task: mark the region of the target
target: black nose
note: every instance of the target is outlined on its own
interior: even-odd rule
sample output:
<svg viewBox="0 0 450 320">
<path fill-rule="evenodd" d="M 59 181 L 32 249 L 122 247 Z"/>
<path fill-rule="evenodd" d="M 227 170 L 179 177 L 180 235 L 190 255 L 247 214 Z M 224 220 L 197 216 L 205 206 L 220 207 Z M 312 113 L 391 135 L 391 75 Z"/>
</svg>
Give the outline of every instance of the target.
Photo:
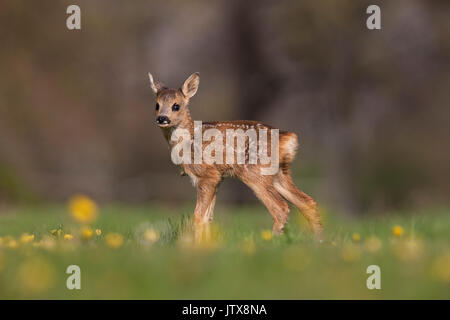
<svg viewBox="0 0 450 320">
<path fill-rule="evenodd" d="M 171 122 L 169 118 L 165 116 L 158 116 L 156 121 L 158 125 L 159 124 L 169 124 Z"/>
</svg>

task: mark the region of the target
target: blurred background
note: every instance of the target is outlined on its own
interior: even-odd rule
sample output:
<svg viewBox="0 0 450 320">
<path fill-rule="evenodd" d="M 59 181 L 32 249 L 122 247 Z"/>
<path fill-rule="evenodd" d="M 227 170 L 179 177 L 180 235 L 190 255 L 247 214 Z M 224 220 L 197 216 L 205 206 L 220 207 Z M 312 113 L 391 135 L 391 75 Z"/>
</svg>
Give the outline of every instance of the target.
<svg viewBox="0 0 450 320">
<path fill-rule="evenodd" d="M 166 141 L 154 123 L 154 97 L 148 83 L 147 72 L 170 87 L 179 87 L 192 72 L 199 71 L 201 75 L 200 89 L 191 102 L 191 112 L 196 121 L 245 119 L 258 120 L 299 134 L 300 148 L 293 170 L 296 183 L 323 205 L 338 209 L 344 216 L 449 204 L 450 186 L 450 107 L 450 2 L 417 0 L 385 1 L 336 0 L 278 1 L 235 0 L 221 1 L 105 1 L 34 1 L 10 0 L 0 2 L 0 204 L 14 204 L 64 201 L 74 193 L 86 193 L 103 202 L 145 203 L 154 201 L 171 202 L 195 201 L 195 192 L 188 178 L 181 178 L 171 161 Z M 252 193 L 237 181 L 226 181 L 222 185 L 218 203 L 239 203 L 256 201 Z M 366 28 L 366 8 L 370 3 L 381 6 L 382 31 L 371 31 Z M 66 29 L 66 7 L 71 4 L 80 5 L 82 31 Z"/>
</svg>

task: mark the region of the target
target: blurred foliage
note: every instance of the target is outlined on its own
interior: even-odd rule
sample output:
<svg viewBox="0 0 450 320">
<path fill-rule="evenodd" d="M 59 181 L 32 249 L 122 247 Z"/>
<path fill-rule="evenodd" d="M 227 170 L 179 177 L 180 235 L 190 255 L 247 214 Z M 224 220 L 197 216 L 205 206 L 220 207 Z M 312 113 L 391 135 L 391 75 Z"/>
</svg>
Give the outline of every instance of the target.
<svg viewBox="0 0 450 320">
<path fill-rule="evenodd" d="M 28 188 L 21 180 L 16 174 L 16 171 L 12 167 L 5 164 L 0 163 L 0 201 L 11 200 L 18 202 L 36 202 L 37 198 Z"/>
<path fill-rule="evenodd" d="M 215 237 L 199 244 L 192 243 L 192 222 L 182 215 L 192 207 L 178 206 L 176 210 L 160 205 L 134 207 L 110 206 L 100 209 L 99 219 L 91 224 L 89 238 L 85 234 L 86 226 L 79 225 L 64 207 L 19 207 L 11 211 L 2 210 L 2 223 L 0 227 L 0 299 L 282 299 L 450 299 L 450 249 L 449 245 L 450 225 L 448 210 L 429 210 L 406 215 L 398 213 L 382 217 L 367 217 L 360 219 L 344 219 L 331 212 L 327 213 L 326 233 L 322 245 L 314 241 L 303 217 L 292 211 L 286 236 L 273 237 L 270 231 L 272 220 L 268 213 L 261 213 L 261 206 L 231 207 L 218 207 L 214 227 Z M 367 267 L 373 263 L 381 267 L 381 290 L 366 289 Z M 69 290 L 65 287 L 68 276 L 66 270 L 69 265 L 78 265 L 81 270 L 81 290 Z"/>
<path fill-rule="evenodd" d="M 3 201 L 27 201 L 29 192 L 44 199 L 60 201 L 77 192 L 92 194 L 101 200 L 139 202 L 157 199 L 170 201 L 194 199 L 188 179 L 181 179 L 171 163 L 165 140 L 153 123 L 153 98 L 146 75 L 150 71 L 169 86 L 179 86 L 191 72 L 201 71 L 200 90 L 190 106 L 195 119 L 210 120 L 246 119 L 258 120 L 298 133 L 301 146 L 293 170 L 297 183 L 320 201 L 348 213 L 383 211 L 392 208 L 428 206 L 437 203 L 448 203 L 450 172 L 450 150 L 441 144 L 450 138 L 449 121 L 450 3 L 446 1 L 403 0 L 393 2 L 381 1 L 382 31 L 370 31 L 365 28 L 366 8 L 372 2 L 351 0 L 301 1 L 161 1 L 78 1 L 82 14 L 82 31 L 68 31 L 65 25 L 67 1 L 41 1 L 7 0 L 0 3 L 0 70 L 0 163 L 12 163 L 13 167 L 1 168 L 0 193 Z M 254 196 L 238 184 L 224 184 L 223 197 L 230 201 L 249 201 Z"/>
</svg>

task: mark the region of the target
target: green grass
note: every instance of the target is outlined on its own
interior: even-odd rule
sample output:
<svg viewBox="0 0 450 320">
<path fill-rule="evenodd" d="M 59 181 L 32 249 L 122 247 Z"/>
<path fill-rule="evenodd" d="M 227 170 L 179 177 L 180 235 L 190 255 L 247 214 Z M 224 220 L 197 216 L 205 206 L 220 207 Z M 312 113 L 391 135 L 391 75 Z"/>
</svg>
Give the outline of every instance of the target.
<svg viewBox="0 0 450 320">
<path fill-rule="evenodd" d="M 397 213 L 351 220 L 339 217 L 336 213 L 325 211 L 325 238 L 322 244 L 316 243 L 311 236 L 302 217 L 293 209 L 286 235 L 267 241 L 260 238 L 261 231 L 271 228 L 271 217 L 261 205 L 229 208 L 217 207 L 215 214 L 214 240 L 210 246 L 198 248 L 189 243 L 192 206 L 171 207 L 157 206 L 138 207 L 134 206 L 112 205 L 100 208 L 99 218 L 91 227 L 102 229 L 102 235 L 85 242 L 79 239 L 79 225 L 72 220 L 64 206 L 28 207 L 0 210 L 0 237 L 12 236 L 19 244 L 15 249 L 0 244 L 0 299 L 28 298 L 59 299 L 323 299 L 450 299 L 450 216 L 446 210 L 430 210 L 413 214 Z M 66 267 L 73 264 L 81 267 L 81 290 L 67 290 L 66 285 Z M 366 268 L 373 264 L 381 267 L 381 290 L 368 290 L 366 286 Z M 36 247 L 31 244 L 20 244 L 20 236 L 24 233 L 33 233 L 37 242 L 49 237 L 56 245 L 52 247 Z M 120 233 L 124 238 L 124 244 L 118 249 L 109 248 L 105 243 L 105 235 L 111 232 Z M 151 245 L 142 241 L 142 231 L 152 227 L 160 232 L 160 240 Z M 60 228 L 76 238 L 70 242 L 51 235 L 51 230 Z M 405 232 L 399 239 L 392 235 L 393 225 L 401 225 Z M 381 241 L 381 248 L 371 245 L 374 236 Z M 358 243 L 352 240 L 352 233 L 359 233 L 362 237 Z"/>
</svg>

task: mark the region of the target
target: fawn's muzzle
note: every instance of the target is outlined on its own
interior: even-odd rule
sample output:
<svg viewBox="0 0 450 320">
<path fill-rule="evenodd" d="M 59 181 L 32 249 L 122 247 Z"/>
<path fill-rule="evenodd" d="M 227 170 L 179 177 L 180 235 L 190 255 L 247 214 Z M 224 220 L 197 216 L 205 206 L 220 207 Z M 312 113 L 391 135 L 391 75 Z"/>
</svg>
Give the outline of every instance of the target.
<svg viewBox="0 0 450 320">
<path fill-rule="evenodd" d="M 161 125 L 170 124 L 170 122 L 171 122 L 169 118 L 165 116 L 158 116 L 156 120 L 157 124 Z"/>
</svg>

